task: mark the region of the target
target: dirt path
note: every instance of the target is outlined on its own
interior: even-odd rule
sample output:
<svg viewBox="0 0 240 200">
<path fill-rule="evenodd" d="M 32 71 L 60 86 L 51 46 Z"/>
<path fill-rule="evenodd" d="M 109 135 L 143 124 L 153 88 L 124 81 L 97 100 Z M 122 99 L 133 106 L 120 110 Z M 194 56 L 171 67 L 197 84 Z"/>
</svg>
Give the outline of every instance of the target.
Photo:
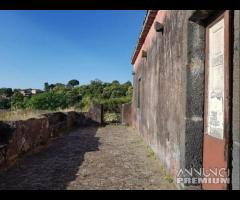
<svg viewBox="0 0 240 200">
<path fill-rule="evenodd" d="M 154 159 L 154 157 L 144 144 L 141 138 L 130 128 L 122 126 L 108 126 L 100 128 L 82 128 L 62 137 L 58 139 L 52 144 L 45 149 L 38 153 L 27 157 L 21 162 L 0 176 L 0 189 L 75 189 L 79 190 L 86 189 L 175 189 L 175 186 L 171 183 L 167 177 L 162 171 L 158 161 Z"/>
</svg>

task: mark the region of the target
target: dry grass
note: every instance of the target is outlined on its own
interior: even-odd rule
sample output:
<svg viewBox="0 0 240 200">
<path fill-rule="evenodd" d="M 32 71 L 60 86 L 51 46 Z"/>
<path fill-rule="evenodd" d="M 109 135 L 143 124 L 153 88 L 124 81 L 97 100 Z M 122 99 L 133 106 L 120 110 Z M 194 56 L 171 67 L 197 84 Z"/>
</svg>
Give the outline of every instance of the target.
<svg viewBox="0 0 240 200">
<path fill-rule="evenodd" d="M 9 121 L 26 120 L 32 118 L 40 118 L 42 114 L 57 112 L 62 112 L 64 113 L 72 111 L 81 112 L 81 110 L 77 110 L 74 108 L 69 108 L 65 109 L 59 109 L 54 111 L 44 110 L 9 110 L 0 110 L 0 121 Z"/>
<path fill-rule="evenodd" d="M 42 114 L 57 112 L 62 112 L 64 113 L 72 111 L 81 112 L 81 110 L 77 110 L 74 108 L 69 108 L 65 109 L 59 109 L 54 111 L 44 110 L 11 110 L 13 111 L 7 110 L 0 110 L 0 121 L 9 121 L 26 120 L 32 118 L 40 118 Z"/>
<path fill-rule="evenodd" d="M 73 111 L 78 112 L 83 112 L 83 110 L 74 108 L 75 107 L 69 107 L 71 108 L 61 109 L 56 110 L 56 112 L 69 112 Z"/>
<path fill-rule="evenodd" d="M 169 174 L 166 170 L 162 165 L 160 168 L 160 170 L 164 175 L 164 179 L 170 183 L 173 183 L 174 181 L 173 177 L 170 173 Z"/>
<path fill-rule="evenodd" d="M 154 151 L 149 147 L 146 149 L 148 149 L 148 153 L 147 156 L 155 160 L 157 159 L 157 157 Z"/>
<path fill-rule="evenodd" d="M 9 121 L 26 120 L 32 118 L 40 118 L 42 114 L 44 114 L 52 112 L 53 111 L 39 110 L 34 111 L 32 110 L 17 110 L 13 111 L 0 111 L 0 121 Z"/>
</svg>

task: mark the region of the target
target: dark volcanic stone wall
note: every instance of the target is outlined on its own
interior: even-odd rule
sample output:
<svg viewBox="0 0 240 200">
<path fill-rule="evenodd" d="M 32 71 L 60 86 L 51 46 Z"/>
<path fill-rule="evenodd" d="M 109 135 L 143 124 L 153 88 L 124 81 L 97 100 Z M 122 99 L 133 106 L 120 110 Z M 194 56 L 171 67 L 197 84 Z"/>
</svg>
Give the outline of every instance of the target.
<svg viewBox="0 0 240 200">
<path fill-rule="evenodd" d="M 175 176 L 180 168 L 185 169 L 193 168 L 198 169 L 202 167 L 203 120 L 204 74 L 204 43 L 204 27 L 188 20 L 194 11 L 189 11 L 179 10 L 177 11 L 170 11 L 166 17 L 164 23 L 164 33 L 159 32 L 152 39 L 151 45 L 147 50 L 147 58 L 142 58 L 137 67 L 136 73 L 134 77 L 133 123 L 139 130 L 147 142 L 157 154 L 160 159 L 167 169 Z M 140 88 L 140 108 L 137 108 L 137 97 L 139 89 Z M 138 83 L 141 78 L 140 85 Z"/>
<path fill-rule="evenodd" d="M 239 11 L 234 11 L 234 35 L 233 40 L 234 38 L 233 55 L 233 108 L 232 110 L 233 114 L 232 119 L 233 117 L 232 124 L 233 141 L 232 148 L 232 189 L 239 190 L 240 190 L 240 11 L 238 10 Z"/>
<path fill-rule="evenodd" d="M 181 165 L 188 169 L 193 168 L 198 169 L 202 168 L 203 152 L 203 129 L 204 125 L 203 121 L 204 111 L 204 79 L 205 45 L 205 28 L 193 22 L 189 21 L 188 20 L 187 40 L 187 57 L 186 78 L 186 99 L 185 128 L 185 132 L 184 139 L 182 143 L 185 152 L 182 152 Z M 190 11 L 187 13 L 192 16 Z"/>
<path fill-rule="evenodd" d="M 0 167 L 3 168 L 12 163 L 20 156 L 33 151 L 40 146 L 47 144 L 52 138 L 56 138 L 76 127 L 87 126 L 94 126 L 102 124 L 102 105 L 92 105 L 90 111 L 85 113 L 71 112 L 63 113 L 59 112 L 47 114 L 42 115 L 40 118 L 34 118 L 26 120 L 14 121 L 8 121 L 0 122 Z"/>
<path fill-rule="evenodd" d="M 147 52 L 147 57 L 141 57 L 141 51 L 134 65 L 135 72 L 134 75 L 134 89 L 132 107 L 133 126 L 137 128 L 146 141 L 157 154 L 160 159 L 167 169 L 175 176 L 179 169 L 202 168 L 203 146 L 203 138 L 204 90 L 204 73 L 205 51 L 205 29 L 203 25 L 206 19 L 219 11 L 175 10 L 168 12 L 163 23 L 164 27 L 164 33 L 156 32 L 152 33 L 150 28 L 149 38 L 146 39 L 149 48 L 143 50 Z M 233 17 L 234 21 L 233 26 L 233 80 L 232 124 L 232 154 L 230 162 L 232 169 L 232 189 L 240 189 L 240 152 L 239 131 L 240 129 L 239 110 L 240 95 L 239 85 L 240 75 L 239 71 L 240 61 L 239 46 L 240 20 L 240 16 L 239 11 L 233 11 Z M 138 94 L 140 94 L 140 107 L 138 107 Z"/>
<path fill-rule="evenodd" d="M 142 58 L 137 68 L 138 69 L 134 77 L 134 84 L 133 117 L 135 122 L 135 126 L 138 127 L 140 132 L 144 137 L 147 142 L 158 155 L 164 165 L 172 174 L 176 174 L 180 167 L 180 152 L 184 152 L 184 145 L 181 145 L 182 138 L 185 134 L 186 102 L 186 69 L 188 61 L 187 56 L 187 40 L 188 18 L 186 11 L 172 11 L 167 16 L 164 22 L 164 33 L 159 32 L 152 39 L 151 45 L 147 51 L 147 58 Z M 137 108 L 137 104 L 138 82 L 141 77 L 140 88 L 140 109 Z"/>
<path fill-rule="evenodd" d="M 121 110 L 121 123 L 124 125 L 132 125 L 132 104 L 131 102 L 129 103 L 123 104 Z"/>
</svg>

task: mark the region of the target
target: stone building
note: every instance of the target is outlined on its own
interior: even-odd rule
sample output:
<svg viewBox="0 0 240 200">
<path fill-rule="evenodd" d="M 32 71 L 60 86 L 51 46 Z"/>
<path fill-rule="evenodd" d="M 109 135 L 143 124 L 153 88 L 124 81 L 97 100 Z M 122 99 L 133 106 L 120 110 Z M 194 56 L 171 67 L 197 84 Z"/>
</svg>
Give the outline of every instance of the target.
<svg viewBox="0 0 240 200">
<path fill-rule="evenodd" d="M 203 189 L 240 189 L 239 179 L 240 175 L 240 149 L 239 96 L 239 79 L 240 75 L 239 66 L 240 62 L 239 58 L 240 20 L 240 13 L 237 9 L 233 11 L 201 10 L 148 10 L 139 39 L 132 57 L 134 90 L 131 112 L 131 123 L 143 137 L 146 142 L 155 152 L 166 169 L 175 177 L 179 177 L 180 170 L 189 170 L 194 169 L 193 177 L 197 177 L 197 170 L 211 169 L 215 168 L 229 170 L 230 183 L 222 182 L 216 183 L 204 182 L 195 184 Z M 176 185 L 183 189 L 188 185 L 196 185 L 193 183 L 183 181 Z M 198 176 L 203 178 L 207 177 L 207 174 Z M 180 177 L 187 176 L 185 172 Z M 219 172 L 215 177 L 220 178 Z M 225 171 L 223 177 L 227 178 Z M 210 177 L 215 178 L 211 173 Z"/>
</svg>

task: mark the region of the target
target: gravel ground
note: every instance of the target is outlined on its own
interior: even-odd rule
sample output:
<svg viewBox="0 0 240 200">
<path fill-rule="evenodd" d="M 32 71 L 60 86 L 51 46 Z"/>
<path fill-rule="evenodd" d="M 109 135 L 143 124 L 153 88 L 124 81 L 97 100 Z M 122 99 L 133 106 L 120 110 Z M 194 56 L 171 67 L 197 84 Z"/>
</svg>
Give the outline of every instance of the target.
<svg viewBox="0 0 240 200">
<path fill-rule="evenodd" d="M 35 154 L 27 156 L 21 161 L 7 171 L 0 175 L 0 190 L 8 189 L 25 190 L 42 190 L 46 189 L 53 190 L 65 189 L 72 190 L 82 190 L 101 189 L 105 190 L 120 189 L 126 190 L 171 189 L 177 189 L 174 185 L 164 173 L 158 160 L 154 159 L 153 153 L 149 150 L 140 137 L 132 128 L 119 125 L 110 125 L 99 128 L 95 127 L 81 128 L 59 138 L 47 147 Z"/>
</svg>

